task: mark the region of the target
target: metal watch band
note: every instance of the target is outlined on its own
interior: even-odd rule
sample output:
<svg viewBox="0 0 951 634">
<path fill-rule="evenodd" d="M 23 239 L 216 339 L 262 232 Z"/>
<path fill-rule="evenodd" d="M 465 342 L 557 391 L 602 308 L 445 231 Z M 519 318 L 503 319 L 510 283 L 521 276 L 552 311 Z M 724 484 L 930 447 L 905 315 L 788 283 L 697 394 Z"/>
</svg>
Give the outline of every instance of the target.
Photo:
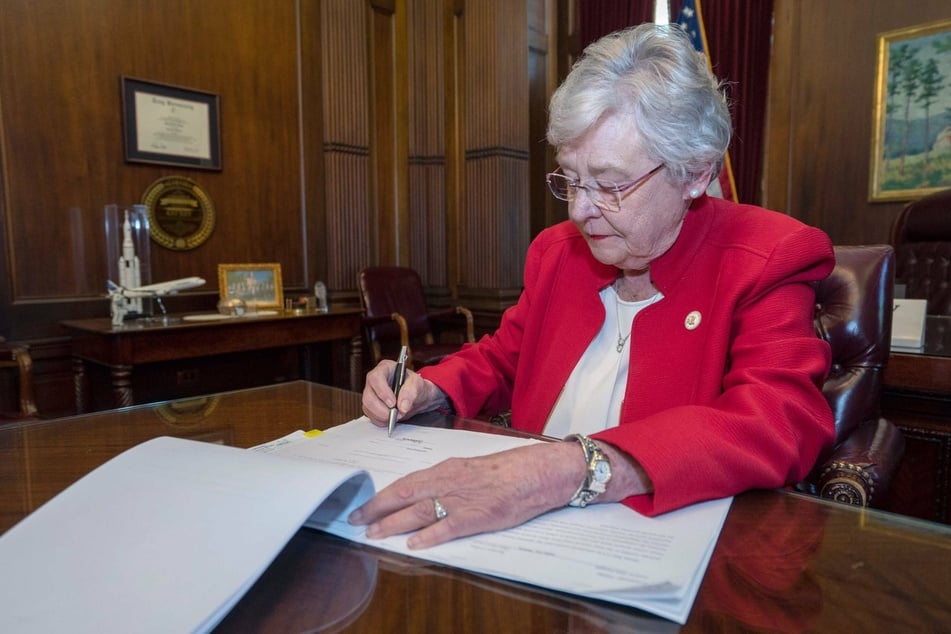
<svg viewBox="0 0 951 634">
<path fill-rule="evenodd" d="M 610 463 L 607 457 L 597 444 L 586 436 L 579 434 L 574 434 L 566 437 L 566 440 L 577 440 L 581 445 L 583 450 L 587 468 L 586 477 L 572 497 L 568 502 L 568 506 L 584 507 L 606 490 L 607 483 L 611 478 Z"/>
</svg>

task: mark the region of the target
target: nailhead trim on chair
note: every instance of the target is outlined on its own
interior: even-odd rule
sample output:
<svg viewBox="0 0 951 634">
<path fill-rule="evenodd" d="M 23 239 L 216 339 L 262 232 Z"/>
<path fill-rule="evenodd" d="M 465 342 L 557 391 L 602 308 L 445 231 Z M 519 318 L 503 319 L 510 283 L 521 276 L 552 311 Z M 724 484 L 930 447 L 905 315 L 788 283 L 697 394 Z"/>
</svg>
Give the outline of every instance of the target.
<svg viewBox="0 0 951 634">
<path fill-rule="evenodd" d="M 821 474 L 820 481 L 825 483 L 821 486 L 820 497 L 858 506 L 868 506 L 872 499 L 875 487 L 871 474 L 862 467 L 853 463 L 841 462 L 832 462 Z M 837 475 L 826 480 L 832 473 Z"/>
</svg>

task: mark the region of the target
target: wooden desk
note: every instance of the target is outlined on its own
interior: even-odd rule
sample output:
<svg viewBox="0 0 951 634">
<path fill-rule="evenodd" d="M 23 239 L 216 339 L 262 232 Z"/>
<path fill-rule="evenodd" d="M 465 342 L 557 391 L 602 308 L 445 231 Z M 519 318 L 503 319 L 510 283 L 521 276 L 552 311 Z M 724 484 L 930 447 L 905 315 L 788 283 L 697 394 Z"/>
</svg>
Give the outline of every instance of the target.
<svg viewBox="0 0 951 634">
<path fill-rule="evenodd" d="M 349 370 L 347 380 L 334 380 L 335 385 L 355 389 L 361 384 L 362 374 L 360 331 L 361 310 L 357 309 L 335 309 L 325 313 L 317 312 L 300 314 L 280 312 L 276 315 L 248 316 L 217 321 L 185 321 L 179 316 L 172 316 L 167 324 L 158 319 L 146 321 L 134 321 L 115 328 L 109 319 L 91 319 L 62 322 L 72 337 L 72 353 L 74 360 L 74 384 L 77 413 L 88 412 L 87 361 L 109 367 L 114 407 L 124 407 L 135 404 L 132 382 L 133 368 L 146 364 L 241 352 L 289 347 L 301 347 L 301 378 L 310 379 L 310 343 L 341 341 L 349 346 Z"/>
<path fill-rule="evenodd" d="M 882 412 L 900 428 L 906 440 L 905 457 L 892 485 L 888 509 L 929 520 L 951 523 L 951 316 L 927 316 L 925 346 L 920 353 L 892 351 L 883 379 Z"/>
<path fill-rule="evenodd" d="M 786 492 L 756 490 L 736 497 L 686 626 L 681 627 L 639 611 L 482 576 L 354 544 L 303 528 L 218 628 L 219 632 L 292 632 L 325 630 L 355 632 L 616 632 L 639 631 L 662 632 L 757 631 L 880 632 L 943 631 L 951 621 L 951 531 L 949 527 L 871 510 L 857 509 Z M 48 421 L 14 424 L 0 428 L 0 532 L 80 477 L 128 447 L 161 434 L 250 446 L 298 429 L 324 428 L 352 419 L 360 414 L 360 394 L 300 381 L 263 388 Z M 430 416 L 428 424 L 504 432 L 500 428 L 453 417 Z"/>
<path fill-rule="evenodd" d="M 951 317 L 943 316 L 927 316 L 926 323 L 925 345 L 920 352 L 892 351 L 885 374 L 884 383 L 886 389 L 896 391 L 905 391 L 926 394 L 935 394 L 951 397 Z"/>
</svg>

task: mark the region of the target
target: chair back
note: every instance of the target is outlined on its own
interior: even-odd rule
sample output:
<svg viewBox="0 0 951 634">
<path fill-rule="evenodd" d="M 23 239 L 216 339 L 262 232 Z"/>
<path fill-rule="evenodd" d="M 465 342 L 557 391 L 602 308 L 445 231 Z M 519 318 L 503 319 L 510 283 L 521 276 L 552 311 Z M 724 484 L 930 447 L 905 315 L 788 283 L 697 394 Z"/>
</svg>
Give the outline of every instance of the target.
<svg viewBox="0 0 951 634">
<path fill-rule="evenodd" d="M 413 343 L 417 341 L 432 342 L 432 338 L 422 282 L 417 272 L 411 268 L 391 266 L 378 266 L 362 269 L 357 276 L 361 302 L 365 315 L 365 335 L 370 346 L 374 363 L 383 358 L 397 358 L 402 337 L 400 322 L 389 317 L 398 313 L 406 325 L 408 342 Z"/>
<path fill-rule="evenodd" d="M 928 314 L 951 315 L 951 188 L 927 196 L 907 204 L 893 223 L 891 233 L 891 242 L 896 252 L 896 280 L 905 285 L 905 297 L 928 300 Z"/>
<path fill-rule="evenodd" d="M 394 313 L 399 313 L 406 321 L 410 338 L 413 339 L 431 334 L 427 316 L 427 307 L 421 278 L 415 270 L 410 268 L 390 266 L 367 267 L 360 271 L 358 278 L 361 301 L 367 317 L 388 317 Z M 398 324 L 392 322 L 375 326 L 377 335 L 384 338 L 400 338 L 400 332 Z"/>
<path fill-rule="evenodd" d="M 866 421 L 879 418 L 882 380 L 890 349 L 893 296 L 894 250 L 888 245 L 835 246 L 836 265 L 832 273 L 816 287 L 815 327 L 818 336 L 830 344 L 832 356 L 831 372 L 823 387 L 823 392 L 832 409 L 836 428 L 836 445 L 850 435 L 855 428 Z"/>
</svg>

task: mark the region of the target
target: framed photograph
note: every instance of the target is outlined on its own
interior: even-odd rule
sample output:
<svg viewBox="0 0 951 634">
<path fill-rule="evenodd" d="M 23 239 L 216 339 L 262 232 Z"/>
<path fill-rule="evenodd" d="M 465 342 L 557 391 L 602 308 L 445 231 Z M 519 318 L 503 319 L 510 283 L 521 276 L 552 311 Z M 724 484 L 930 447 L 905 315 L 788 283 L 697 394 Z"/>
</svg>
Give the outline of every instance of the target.
<svg viewBox="0 0 951 634">
<path fill-rule="evenodd" d="M 874 126 L 870 166 L 870 201 L 908 201 L 951 187 L 951 18 L 879 34 L 873 110 Z"/>
<path fill-rule="evenodd" d="M 201 91 L 146 81 L 123 76 L 121 80 L 121 88 L 125 161 L 180 166 L 200 169 L 221 170 L 219 99 L 217 95 Z"/>
<path fill-rule="evenodd" d="M 243 300 L 247 306 L 262 310 L 268 309 L 283 310 L 283 295 L 281 265 L 277 263 L 249 263 L 245 264 L 218 264 L 219 295 L 221 300 L 236 298 Z"/>
</svg>

